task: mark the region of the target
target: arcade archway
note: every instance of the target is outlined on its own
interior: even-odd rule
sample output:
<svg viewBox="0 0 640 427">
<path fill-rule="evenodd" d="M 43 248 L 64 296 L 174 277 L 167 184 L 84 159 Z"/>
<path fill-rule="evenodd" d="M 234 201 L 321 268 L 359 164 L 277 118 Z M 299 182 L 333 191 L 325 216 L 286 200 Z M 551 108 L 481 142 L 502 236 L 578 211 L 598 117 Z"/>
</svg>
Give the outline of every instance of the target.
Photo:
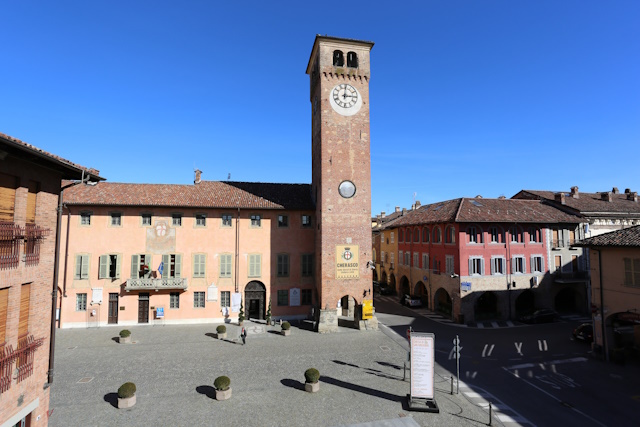
<svg viewBox="0 0 640 427">
<path fill-rule="evenodd" d="M 264 319 L 266 295 L 266 287 L 260 281 L 250 281 L 245 288 L 245 304 L 244 308 L 247 319 L 255 319 L 262 320 Z"/>
</svg>

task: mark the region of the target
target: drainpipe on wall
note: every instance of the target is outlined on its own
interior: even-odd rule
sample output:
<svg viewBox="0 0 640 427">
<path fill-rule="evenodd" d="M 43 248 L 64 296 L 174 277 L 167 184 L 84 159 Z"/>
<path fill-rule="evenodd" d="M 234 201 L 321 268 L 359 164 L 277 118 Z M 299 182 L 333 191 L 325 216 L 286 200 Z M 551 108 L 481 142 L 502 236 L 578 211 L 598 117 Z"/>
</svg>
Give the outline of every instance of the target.
<svg viewBox="0 0 640 427">
<path fill-rule="evenodd" d="M 56 321 L 57 297 L 59 265 L 60 233 L 62 217 L 63 201 L 63 193 L 65 189 L 76 185 L 82 183 L 91 178 L 89 173 L 85 179 L 85 172 L 83 170 L 82 174 L 81 181 L 72 183 L 61 188 L 59 196 L 59 201 L 57 211 L 57 224 L 55 240 L 54 263 L 52 294 L 52 303 L 50 329 L 49 367 L 47 381 L 44 388 L 47 388 L 53 381 L 55 339 Z M 70 227 L 68 223 L 66 227 Z"/>
<path fill-rule="evenodd" d="M 70 223 L 70 209 L 66 204 L 62 207 L 66 207 L 68 212 L 67 215 L 67 232 L 65 246 L 65 259 L 63 277 L 63 297 L 67 297 L 66 289 L 67 279 L 68 256 L 69 243 Z"/>
</svg>

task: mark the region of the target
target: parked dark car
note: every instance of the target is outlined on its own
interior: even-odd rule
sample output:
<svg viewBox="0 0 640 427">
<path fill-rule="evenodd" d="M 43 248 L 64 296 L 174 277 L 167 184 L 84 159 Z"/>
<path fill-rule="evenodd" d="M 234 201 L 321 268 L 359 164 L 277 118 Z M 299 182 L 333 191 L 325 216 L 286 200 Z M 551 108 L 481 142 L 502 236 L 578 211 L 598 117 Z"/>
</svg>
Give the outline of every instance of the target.
<svg viewBox="0 0 640 427">
<path fill-rule="evenodd" d="M 405 294 L 402 299 L 402 303 L 407 306 L 410 307 L 418 307 L 422 306 L 422 302 L 420 298 L 421 297 Z"/>
<path fill-rule="evenodd" d="M 382 284 L 381 283 L 381 288 L 380 293 L 383 295 L 394 295 L 395 293 L 395 289 L 388 285 Z"/>
<path fill-rule="evenodd" d="M 548 309 L 540 309 L 535 311 L 531 314 L 520 317 L 520 321 L 524 323 L 531 323 L 535 324 L 542 323 L 549 323 L 553 322 L 558 318 L 558 314 L 554 310 Z"/>
<path fill-rule="evenodd" d="M 584 323 L 574 329 L 573 334 L 574 338 L 578 340 L 584 341 L 590 344 L 593 340 L 593 325 L 590 323 Z"/>
</svg>

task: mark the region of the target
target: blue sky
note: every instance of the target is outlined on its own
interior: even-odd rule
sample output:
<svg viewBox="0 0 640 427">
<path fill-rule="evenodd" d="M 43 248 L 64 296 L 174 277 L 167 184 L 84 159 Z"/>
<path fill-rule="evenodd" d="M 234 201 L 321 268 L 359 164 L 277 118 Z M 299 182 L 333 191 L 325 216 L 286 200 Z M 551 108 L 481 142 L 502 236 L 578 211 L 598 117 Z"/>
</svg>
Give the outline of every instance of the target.
<svg viewBox="0 0 640 427">
<path fill-rule="evenodd" d="M 195 166 L 203 171 L 203 179 L 270 182 L 307 183 L 311 181 L 311 109 L 306 65 L 316 33 L 374 41 L 370 87 L 372 180 L 372 214 L 412 205 L 414 195 L 423 204 L 464 196 L 509 197 L 521 189 L 567 190 L 575 184 L 583 191 L 606 191 L 615 186 L 640 191 L 640 24 L 640 3 L 636 0 L 491 0 L 392 2 L 178 1 L 34 1 L 2 2 L 3 32 L 0 47 L 5 61 L 0 69 L 0 131 L 83 165 L 97 168 L 110 182 L 191 183 Z"/>
</svg>

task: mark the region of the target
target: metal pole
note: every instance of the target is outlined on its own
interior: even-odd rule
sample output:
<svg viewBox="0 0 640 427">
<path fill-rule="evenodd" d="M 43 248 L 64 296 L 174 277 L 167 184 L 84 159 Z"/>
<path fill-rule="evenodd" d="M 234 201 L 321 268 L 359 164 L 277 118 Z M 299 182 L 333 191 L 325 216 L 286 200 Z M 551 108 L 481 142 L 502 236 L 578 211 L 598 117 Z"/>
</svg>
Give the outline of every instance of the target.
<svg viewBox="0 0 640 427">
<path fill-rule="evenodd" d="M 456 355 L 457 373 L 456 390 L 456 394 L 459 394 L 459 379 L 460 373 L 459 360 L 460 356 L 459 343 L 459 338 L 457 334 L 456 336 L 456 343 L 457 341 L 456 348 Z"/>
<path fill-rule="evenodd" d="M 489 424 L 487 425 L 491 426 L 492 424 L 492 405 L 490 401 L 489 404 Z"/>
<path fill-rule="evenodd" d="M 451 378 L 451 395 L 455 394 L 453 393 L 454 385 L 454 379 L 452 375 Z"/>
</svg>

